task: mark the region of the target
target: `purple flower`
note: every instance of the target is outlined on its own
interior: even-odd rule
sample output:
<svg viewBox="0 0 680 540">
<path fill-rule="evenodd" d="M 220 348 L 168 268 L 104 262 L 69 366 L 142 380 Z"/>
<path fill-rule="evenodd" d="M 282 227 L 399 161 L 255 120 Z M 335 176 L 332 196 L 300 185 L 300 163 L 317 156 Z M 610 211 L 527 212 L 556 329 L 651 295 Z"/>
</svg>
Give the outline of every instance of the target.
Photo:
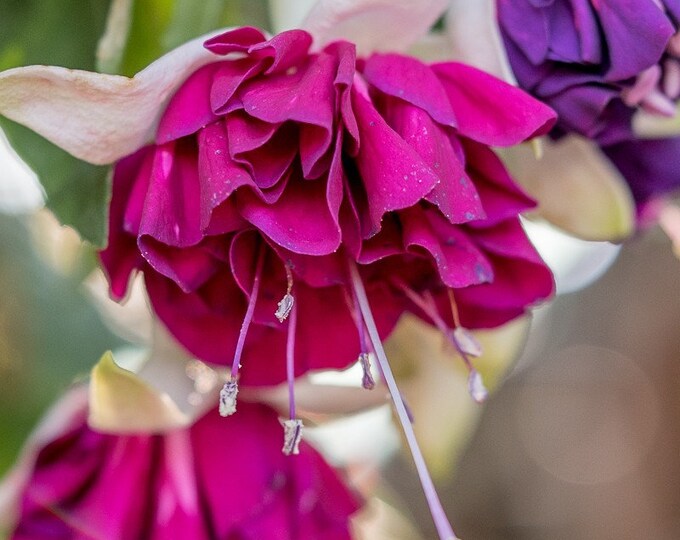
<svg viewBox="0 0 680 540">
<path fill-rule="evenodd" d="M 511 67 L 521 86 L 556 110 L 559 116 L 558 133 L 575 131 L 606 145 L 633 137 L 631 119 L 637 107 L 665 115 L 674 115 L 674 102 L 680 95 L 680 38 L 675 34 L 680 6 L 676 0 L 661 2 L 657 0 L 619 1 L 568 0 L 497 0 L 497 15 Z"/>
<path fill-rule="evenodd" d="M 21 492 L 18 521 L 11 538 L 17 540 L 61 538 L 128 539 L 134 538 L 157 539 L 271 538 L 302 539 L 312 538 L 349 539 L 349 516 L 359 508 L 359 502 L 317 452 L 303 442 L 296 459 L 288 459 L 280 453 L 280 426 L 275 412 L 263 405 L 241 405 L 239 414 L 225 420 L 219 417 L 216 411 L 210 412 L 190 428 L 171 431 L 161 435 L 113 435 L 98 433 L 85 424 L 87 404 L 83 403 L 72 412 L 67 426 L 41 445 Z"/>
<path fill-rule="evenodd" d="M 205 46 L 220 58 L 196 71 L 175 94 L 161 119 L 155 142 L 116 164 L 109 246 L 101 255 L 115 298 L 124 296 L 131 271 L 142 270 L 155 312 L 184 346 L 207 362 L 232 364 L 244 384 L 272 384 L 311 369 L 346 367 L 367 351 L 348 266 L 358 264 L 382 339 L 387 336 L 402 313 L 408 310 L 441 327 L 492 327 L 513 318 L 552 293 L 552 278 L 524 235 L 516 216 L 533 204 L 513 182 L 488 145 L 512 145 L 551 128 L 554 113 L 519 90 L 473 68 L 455 63 L 428 65 L 398 54 L 377 54 L 357 61 L 352 44 L 339 41 L 310 53 L 311 37 L 301 30 L 285 32 L 267 41 L 260 31 L 244 27 L 210 39 Z M 294 342 L 294 368 L 289 363 L 290 341 Z M 450 306 L 455 291 L 456 315 Z"/>
<path fill-rule="evenodd" d="M 642 204 L 658 195 L 669 193 L 680 188 L 680 137 L 675 137 L 664 139 L 646 139 L 626 141 L 603 147 L 603 151 L 619 170 L 626 179 L 637 203 Z"/>
</svg>

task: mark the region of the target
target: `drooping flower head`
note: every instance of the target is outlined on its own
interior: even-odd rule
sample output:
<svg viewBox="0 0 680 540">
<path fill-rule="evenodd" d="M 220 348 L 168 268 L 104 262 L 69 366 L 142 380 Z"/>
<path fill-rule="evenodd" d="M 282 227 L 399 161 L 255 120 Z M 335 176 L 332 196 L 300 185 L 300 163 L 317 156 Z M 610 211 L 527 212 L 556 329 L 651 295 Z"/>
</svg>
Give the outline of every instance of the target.
<svg viewBox="0 0 680 540">
<path fill-rule="evenodd" d="M 349 516 L 359 508 L 359 500 L 343 484 L 337 475 L 311 447 L 302 442 L 297 459 L 286 459 L 279 451 L 279 428 L 276 412 L 262 405 L 243 405 L 237 415 L 223 421 L 213 410 L 189 428 L 171 431 L 161 435 L 114 435 L 96 432 L 86 425 L 87 403 L 73 391 L 67 400 L 80 402 L 70 412 L 63 430 L 44 441 L 36 456 L 20 494 L 18 518 L 11 539 L 18 540 L 45 538 L 88 538 L 113 540 L 189 538 L 193 539 L 236 538 L 242 539 L 285 538 L 292 540 L 310 538 L 350 539 Z"/>
<path fill-rule="evenodd" d="M 631 119 L 638 107 L 663 115 L 673 115 L 675 111 L 674 101 L 680 96 L 680 70 L 677 25 L 680 6 L 675 0 L 654 0 L 603 2 L 588 0 L 497 0 L 497 17 L 511 67 L 521 86 L 556 110 L 559 116 L 558 128 L 562 132 L 576 131 L 605 145 L 632 138 Z"/>
<path fill-rule="evenodd" d="M 342 368 L 367 351 L 350 270 L 356 263 L 383 339 L 403 312 L 409 310 L 446 329 L 458 324 L 469 327 L 492 327 L 517 316 L 552 292 L 551 276 L 526 239 L 516 216 L 533 203 L 516 187 L 488 145 L 510 145 L 548 130 L 554 114 L 519 90 L 473 68 L 451 62 L 429 66 L 413 58 L 396 54 L 376 54 L 357 61 L 354 45 L 340 40 L 312 53 L 310 35 L 298 29 L 267 39 L 255 28 L 241 28 L 210 39 L 204 46 L 216 55 L 215 61 L 197 70 L 173 96 L 160 122 L 155 143 L 118 162 L 115 169 L 109 247 L 101 254 L 115 297 L 123 297 L 132 270 L 143 270 L 153 308 L 180 342 L 199 357 L 212 363 L 242 365 L 242 383 L 278 383 L 290 375 L 289 344 L 294 339 L 295 376 L 314 368 Z"/>
</svg>

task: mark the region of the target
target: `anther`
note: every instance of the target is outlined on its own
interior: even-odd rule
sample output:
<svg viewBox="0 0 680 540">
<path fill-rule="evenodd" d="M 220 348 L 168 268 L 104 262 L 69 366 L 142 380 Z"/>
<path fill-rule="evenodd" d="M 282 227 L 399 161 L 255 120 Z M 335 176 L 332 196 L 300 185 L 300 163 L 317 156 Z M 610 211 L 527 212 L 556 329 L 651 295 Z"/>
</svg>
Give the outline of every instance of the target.
<svg viewBox="0 0 680 540">
<path fill-rule="evenodd" d="M 375 381 L 372 375 L 371 370 L 371 366 L 370 357 L 369 353 L 363 352 L 359 355 L 359 362 L 361 366 L 363 371 L 362 384 L 363 388 L 371 390 L 375 387 Z"/>
<path fill-rule="evenodd" d="M 233 379 L 226 382 L 220 392 L 219 401 L 219 414 L 224 417 L 227 417 L 236 412 L 236 406 L 238 390 L 238 384 L 236 379 Z"/>
<path fill-rule="evenodd" d="M 226 381 L 220 393 L 219 408 L 220 415 L 226 417 L 236 412 L 236 400 L 238 392 L 238 375 L 241 364 L 240 363 L 248 330 L 253 317 L 258 296 L 264 259 L 264 247 L 261 245 L 259 250 L 254 279 L 247 310 L 242 323 L 235 350 L 233 359 L 230 379 Z"/>
<path fill-rule="evenodd" d="M 287 289 L 286 293 L 278 303 L 275 315 L 279 322 L 283 322 L 287 319 L 293 308 L 295 300 L 292 294 L 293 278 L 289 264 L 286 264 L 285 267 L 287 279 Z"/>
<path fill-rule="evenodd" d="M 288 455 L 299 455 L 299 445 L 302 438 L 303 424 L 300 419 L 289 419 L 280 421 L 284 429 L 284 443 L 282 449 L 283 454 Z"/>
</svg>

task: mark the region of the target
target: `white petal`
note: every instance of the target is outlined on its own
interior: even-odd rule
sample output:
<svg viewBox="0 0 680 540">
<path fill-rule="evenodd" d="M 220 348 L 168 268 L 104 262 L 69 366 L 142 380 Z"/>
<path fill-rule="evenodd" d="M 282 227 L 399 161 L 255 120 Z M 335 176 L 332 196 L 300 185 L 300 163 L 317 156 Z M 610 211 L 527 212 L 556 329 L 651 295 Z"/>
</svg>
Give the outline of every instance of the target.
<svg viewBox="0 0 680 540">
<path fill-rule="evenodd" d="M 160 113 L 173 93 L 190 74 L 198 68 L 219 58 L 202 47 L 207 35 L 187 43 L 160 58 L 132 78 L 69 69 L 53 66 L 30 66 L 11 69 L 0 73 L 0 114 L 31 129 L 78 158 L 96 164 L 107 164 L 133 152 L 151 139 Z"/>
<path fill-rule="evenodd" d="M 35 174 L 28 166 L 14 151 L 0 129 L 0 178 L 0 212 L 16 214 L 17 213 L 27 213 L 37 210 L 43 206 L 45 198 L 44 192 Z"/>
<path fill-rule="evenodd" d="M 10 530 L 18 514 L 21 495 L 29 481 L 38 454 L 43 447 L 83 422 L 86 416 L 87 404 L 87 392 L 85 386 L 78 386 L 73 388 L 52 407 L 46 414 L 32 433 L 22 449 L 19 459 L 12 469 L 5 475 L 0 483 L 0 531 L 4 529 Z"/>
<path fill-rule="evenodd" d="M 635 229 L 635 206 L 628 185 L 619 172 L 594 144 L 580 137 L 570 136 L 556 142 L 544 139 L 542 159 L 536 159 L 530 146 L 525 144 L 499 151 L 505 164 L 518 182 L 538 203 L 537 214 L 570 234 L 586 240 L 600 240 L 619 241 L 630 235 Z"/>
<path fill-rule="evenodd" d="M 269 0 L 270 16 L 273 28 L 275 34 L 289 29 L 300 28 L 303 21 L 317 0 Z"/>
<path fill-rule="evenodd" d="M 446 16 L 446 27 L 452 46 L 452 59 L 469 64 L 494 75 L 511 84 L 517 85 L 516 80 L 512 72 L 503 43 L 497 21 L 495 4 L 496 0 L 452 0 L 450 8 Z"/>
<path fill-rule="evenodd" d="M 319 0 L 301 26 L 312 34 L 317 48 L 335 40 L 344 39 L 356 43 L 359 55 L 365 55 L 377 51 L 403 51 L 407 49 L 423 36 L 442 14 L 448 5 L 448 0 Z"/>
</svg>

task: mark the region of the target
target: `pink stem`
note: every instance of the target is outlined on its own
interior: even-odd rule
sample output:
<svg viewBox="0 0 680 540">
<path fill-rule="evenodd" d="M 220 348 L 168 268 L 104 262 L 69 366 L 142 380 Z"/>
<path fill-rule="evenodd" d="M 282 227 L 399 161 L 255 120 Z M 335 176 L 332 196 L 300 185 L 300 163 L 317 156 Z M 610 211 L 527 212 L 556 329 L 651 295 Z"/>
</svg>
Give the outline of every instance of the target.
<svg viewBox="0 0 680 540">
<path fill-rule="evenodd" d="M 253 317 L 258 295 L 264 259 L 264 247 L 260 246 L 258 255 L 257 264 L 250 297 L 246 313 L 242 323 L 236 346 L 231 372 L 232 380 L 237 377 L 240 366 L 240 362 L 242 355 L 248 330 Z"/>
<path fill-rule="evenodd" d="M 290 419 L 296 419 L 296 412 L 294 390 L 295 378 L 294 365 L 295 343 L 295 336 L 297 321 L 297 301 L 293 306 L 289 317 L 286 350 L 286 363 L 289 399 L 289 407 Z"/>
</svg>

